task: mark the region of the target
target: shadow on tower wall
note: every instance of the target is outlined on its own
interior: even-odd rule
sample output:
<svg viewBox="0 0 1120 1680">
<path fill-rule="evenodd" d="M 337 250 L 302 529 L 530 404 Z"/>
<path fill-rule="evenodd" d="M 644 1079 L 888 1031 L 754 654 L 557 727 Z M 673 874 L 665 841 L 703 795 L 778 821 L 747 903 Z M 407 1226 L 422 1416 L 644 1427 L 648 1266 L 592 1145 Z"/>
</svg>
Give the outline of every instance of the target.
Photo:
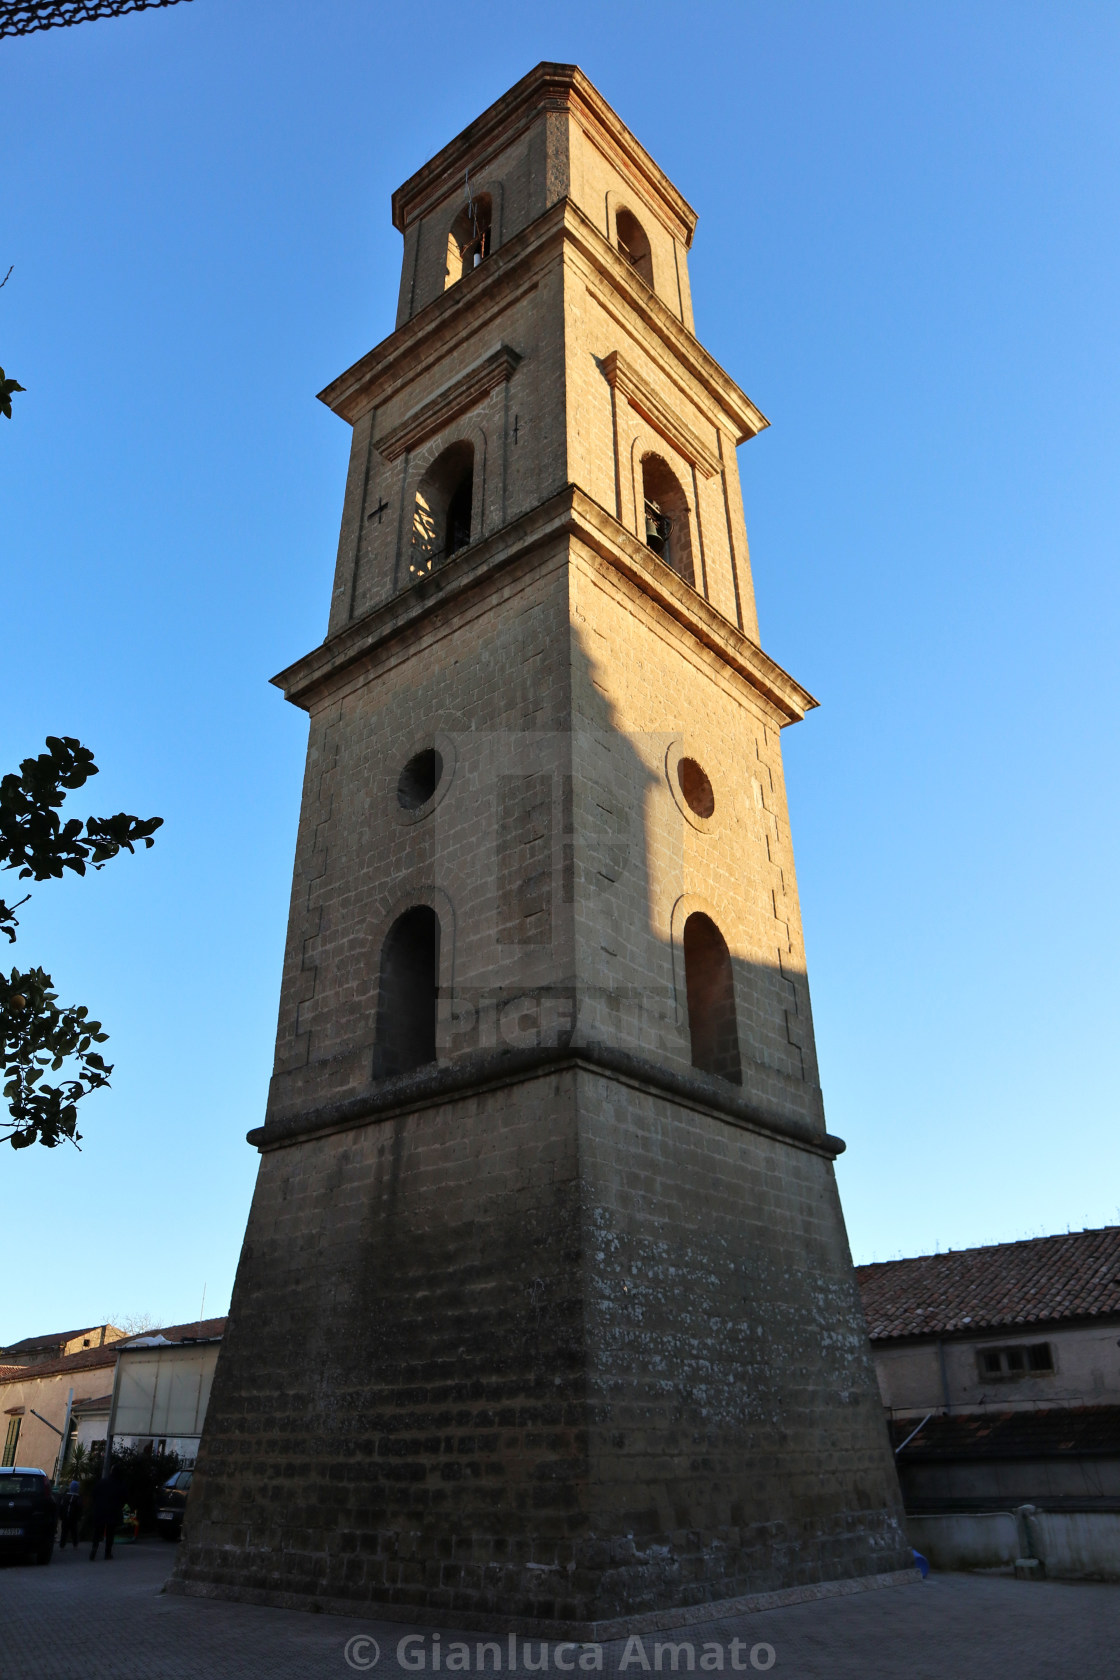
<svg viewBox="0 0 1120 1680">
<path fill-rule="evenodd" d="M 774 853 L 787 846 L 769 777 L 776 744 L 771 727 L 765 757 L 728 762 L 724 743 L 699 816 L 686 802 L 694 752 L 711 762 L 713 743 L 698 744 L 686 720 L 658 732 L 623 732 L 577 631 L 572 641 L 571 730 L 469 731 L 439 719 L 441 781 L 421 822 L 409 809 L 408 855 L 379 899 L 367 930 L 369 989 L 354 998 L 328 1049 L 340 1066 L 340 1085 L 355 1097 L 386 1076 L 422 1066 L 414 1045 L 433 1036 L 415 1023 L 416 998 L 399 1008 L 387 954 L 398 948 L 398 930 L 416 904 L 428 904 L 439 919 L 439 964 L 428 991 L 439 1064 L 447 1066 L 473 1054 L 576 1044 L 610 1046 L 677 1070 L 712 1073 L 738 1086 L 745 1099 L 788 1119 L 823 1125 L 795 903 Z M 303 1110 L 319 1059 L 313 1054 L 292 1103 L 281 1087 L 273 1094 L 272 1116 Z M 400 796 L 393 767 L 380 794 L 385 804 Z"/>
<path fill-rule="evenodd" d="M 387 882 L 369 901 L 368 926 L 346 930 L 348 986 L 322 984 L 334 1036 L 274 1088 L 262 1159 L 177 1575 L 232 1590 L 376 1603 L 403 1617 L 520 1618 L 574 1627 L 907 1566 L 900 1503 L 820 1111 L 810 1030 L 793 1043 L 790 1006 L 807 1025 L 803 970 L 781 954 L 770 837 L 781 814 L 752 793 L 760 765 L 703 753 L 688 726 L 642 735 L 621 729 L 592 656 L 574 635 L 570 663 L 547 685 L 530 659 L 513 679 L 508 709 L 537 727 L 483 732 L 448 712 L 431 719 L 421 750 L 439 753 L 440 783 L 382 844 Z M 693 1067 L 684 937 L 694 915 L 708 916 L 729 946 L 741 1083 Z M 390 932 L 425 905 L 437 1058 L 424 1064 L 381 989 L 404 971 L 417 1008 L 416 966 L 380 958 Z M 685 817 L 677 764 L 693 750 L 710 775 L 715 810 Z M 330 914 L 354 913 L 345 845 L 319 888 Z M 401 751 L 385 732 L 371 809 L 397 798 Z"/>
</svg>

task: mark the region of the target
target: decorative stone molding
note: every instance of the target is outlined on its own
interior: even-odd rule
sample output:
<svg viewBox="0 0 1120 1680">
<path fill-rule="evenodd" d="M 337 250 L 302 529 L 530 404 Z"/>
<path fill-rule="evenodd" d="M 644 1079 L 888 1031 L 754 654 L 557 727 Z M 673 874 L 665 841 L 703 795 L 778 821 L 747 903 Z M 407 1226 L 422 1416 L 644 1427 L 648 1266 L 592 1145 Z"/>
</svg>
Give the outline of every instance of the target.
<svg viewBox="0 0 1120 1680">
<path fill-rule="evenodd" d="M 605 236 L 576 205 L 564 199 L 512 238 L 472 274 L 434 299 L 319 393 L 319 400 L 352 424 L 372 407 L 378 407 L 471 341 L 475 341 L 517 302 L 537 289 L 543 256 L 566 246 L 577 255 L 589 294 L 624 331 L 631 332 L 635 312 L 652 335 L 645 348 L 663 361 L 667 375 L 677 368 L 712 410 L 711 420 L 743 443 L 769 426 L 769 421 L 669 308 L 635 273 Z"/>
<path fill-rule="evenodd" d="M 411 1114 L 452 1101 L 475 1097 L 484 1091 L 575 1068 L 604 1074 L 697 1111 L 711 1113 L 742 1128 L 832 1160 L 845 1150 L 845 1141 L 811 1124 L 762 1109 L 721 1078 L 692 1069 L 682 1070 L 612 1046 L 591 1043 L 477 1051 L 450 1062 L 436 1063 L 379 1081 L 360 1094 L 274 1116 L 246 1134 L 248 1142 L 263 1152 L 286 1147 L 324 1133 L 347 1131 L 403 1113 Z"/>
<path fill-rule="evenodd" d="M 616 570 L 716 656 L 727 669 L 748 683 L 765 706 L 776 728 L 799 721 L 819 702 L 608 513 L 575 487 L 570 485 L 507 526 L 452 556 L 430 579 L 405 590 L 345 628 L 271 679 L 288 700 L 309 710 L 327 687 L 352 682 L 363 663 L 389 644 L 411 634 L 462 591 L 487 587 L 500 571 L 549 550 L 556 554 L 556 539 L 570 532 L 606 565 Z"/>
<path fill-rule="evenodd" d="M 510 379 L 522 359 L 520 353 L 503 344 L 496 352 L 472 368 L 416 410 L 401 423 L 374 440 L 374 447 L 383 458 L 391 462 L 436 435 L 454 420 L 470 410 L 493 390 Z"/>
<path fill-rule="evenodd" d="M 618 351 L 613 351 L 603 360 L 603 372 L 609 384 L 626 397 L 629 403 L 678 453 L 708 479 L 722 473 L 722 462 L 678 416 L 671 412 L 652 389 Z"/>
<path fill-rule="evenodd" d="M 401 232 L 428 213 L 462 182 L 467 165 L 479 179 L 518 137 L 536 124 L 543 111 L 570 115 L 672 235 L 690 248 L 697 220 L 696 212 L 577 65 L 543 61 L 405 182 L 392 195 L 393 225 Z"/>
<path fill-rule="evenodd" d="M 746 681 L 769 710 L 775 728 L 799 721 L 819 702 L 608 513 L 575 487 L 570 485 L 507 526 L 452 556 L 432 577 L 401 592 L 333 636 L 271 679 L 288 700 L 309 710 L 326 687 L 355 680 L 353 673 L 380 649 L 415 630 L 461 591 L 487 587 L 501 569 L 555 548 L 556 539 L 569 532 L 684 627 L 730 671 Z"/>
</svg>

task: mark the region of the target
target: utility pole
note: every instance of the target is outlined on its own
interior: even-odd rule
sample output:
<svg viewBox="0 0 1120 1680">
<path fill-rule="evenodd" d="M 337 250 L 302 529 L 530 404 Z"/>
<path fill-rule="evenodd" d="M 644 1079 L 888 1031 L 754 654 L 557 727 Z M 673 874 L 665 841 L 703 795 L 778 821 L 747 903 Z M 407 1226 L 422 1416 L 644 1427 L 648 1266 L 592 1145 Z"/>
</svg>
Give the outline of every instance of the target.
<svg viewBox="0 0 1120 1680">
<path fill-rule="evenodd" d="M 68 1440 L 74 1395 L 74 1390 L 72 1385 L 69 1390 L 65 1416 L 52 1480 L 56 1485 L 64 1467 L 66 1449 Z"/>
</svg>

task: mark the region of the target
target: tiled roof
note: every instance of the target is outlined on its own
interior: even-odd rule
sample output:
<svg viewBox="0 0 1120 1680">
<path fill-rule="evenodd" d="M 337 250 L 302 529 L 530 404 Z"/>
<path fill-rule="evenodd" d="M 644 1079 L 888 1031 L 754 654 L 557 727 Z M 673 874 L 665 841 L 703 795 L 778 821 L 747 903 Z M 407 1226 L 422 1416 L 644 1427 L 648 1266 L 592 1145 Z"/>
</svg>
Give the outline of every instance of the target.
<svg viewBox="0 0 1120 1680">
<path fill-rule="evenodd" d="M 102 1348 L 85 1350 L 51 1361 L 45 1361 L 23 1366 L 0 1367 L 0 1383 L 20 1381 L 25 1382 L 92 1368 L 114 1366 L 119 1352 L 128 1346 L 128 1342 L 123 1340 L 105 1344 Z M 164 1327 L 147 1333 L 151 1336 L 161 1336 L 170 1342 L 220 1337 L 224 1332 L 228 1319 L 223 1317 Z"/>
<path fill-rule="evenodd" d="M 112 1391 L 104 1395 L 85 1397 L 74 1400 L 72 1409 L 73 1413 L 84 1412 L 96 1412 L 102 1410 L 108 1411 L 111 1407 L 112 1397 Z"/>
<path fill-rule="evenodd" d="M 62 1347 L 71 1340 L 113 1327 L 98 1324 L 52 1334 L 28 1337 L 14 1344 L 4 1346 L 0 1351 L 8 1355 L 23 1356 L 41 1353 L 48 1354 L 54 1349 Z"/>
<path fill-rule="evenodd" d="M 37 1381 L 41 1378 L 99 1367 L 112 1367 L 116 1364 L 118 1343 L 110 1343 L 101 1348 L 85 1350 L 56 1360 L 39 1362 L 29 1365 L 4 1368 L 0 1375 L 0 1383 Z"/>
<path fill-rule="evenodd" d="M 899 1464 L 928 1460 L 1052 1457 L 1056 1455 L 1097 1455 L 1120 1456 L 1120 1406 L 1056 1407 L 1036 1411 L 976 1412 L 932 1417 L 897 1455 Z M 892 1443 L 897 1449 L 914 1427 L 914 1420 L 895 1420 L 891 1424 Z"/>
<path fill-rule="evenodd" d="M 150 1337 L 162 1336 L 168 1341 L 175 1342 L 194 1339 L 203 1340 L 222 1336 L 228 1323 L 227 1317 L 217 1317 L 209 1319 L 162 1327 L 145 1332 L 133 1339 L 139 1340 L 145 1336 Z"/>
<path fill-rule="evenodd" d="M 862 1266 L 855 1269 L 872 1340 L 983 1330 L 1105 1315 L 1120 1315 L 1120 1225 L 1098 1229 Z"/>
</svg>

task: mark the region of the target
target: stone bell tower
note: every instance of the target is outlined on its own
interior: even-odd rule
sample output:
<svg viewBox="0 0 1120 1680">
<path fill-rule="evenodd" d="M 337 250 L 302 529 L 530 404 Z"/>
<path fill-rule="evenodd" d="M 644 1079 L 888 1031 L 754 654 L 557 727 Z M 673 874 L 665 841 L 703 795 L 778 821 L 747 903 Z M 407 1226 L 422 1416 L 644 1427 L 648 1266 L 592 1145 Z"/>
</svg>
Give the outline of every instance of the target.
<svg viewBox="0 0 1120 1680">
<path fill-rule="evenodd" d="M 714 1603 L 895 1573 L 912 1563 L 836 1191 L 818 1080 L 781 762 L 780 732 L 815 703 L 760 647 L 735 453 L 767 421 L 695 338 L 687 266 L 695 213 L 578 68 L 545 62 L 486 111 L 393 195 L 404 248 L 397 328 L 322 394 L 354 431 L 327 639 L 275 680 L 311 723 L 273 1075 L 265 1123 L 249 1135 L 262 1158 L 178 1568 L 178 1589 L 300 1603 L 359 1602 L 390 1617 L 597 1634 L 708 1616 Z"/>
</svg>

